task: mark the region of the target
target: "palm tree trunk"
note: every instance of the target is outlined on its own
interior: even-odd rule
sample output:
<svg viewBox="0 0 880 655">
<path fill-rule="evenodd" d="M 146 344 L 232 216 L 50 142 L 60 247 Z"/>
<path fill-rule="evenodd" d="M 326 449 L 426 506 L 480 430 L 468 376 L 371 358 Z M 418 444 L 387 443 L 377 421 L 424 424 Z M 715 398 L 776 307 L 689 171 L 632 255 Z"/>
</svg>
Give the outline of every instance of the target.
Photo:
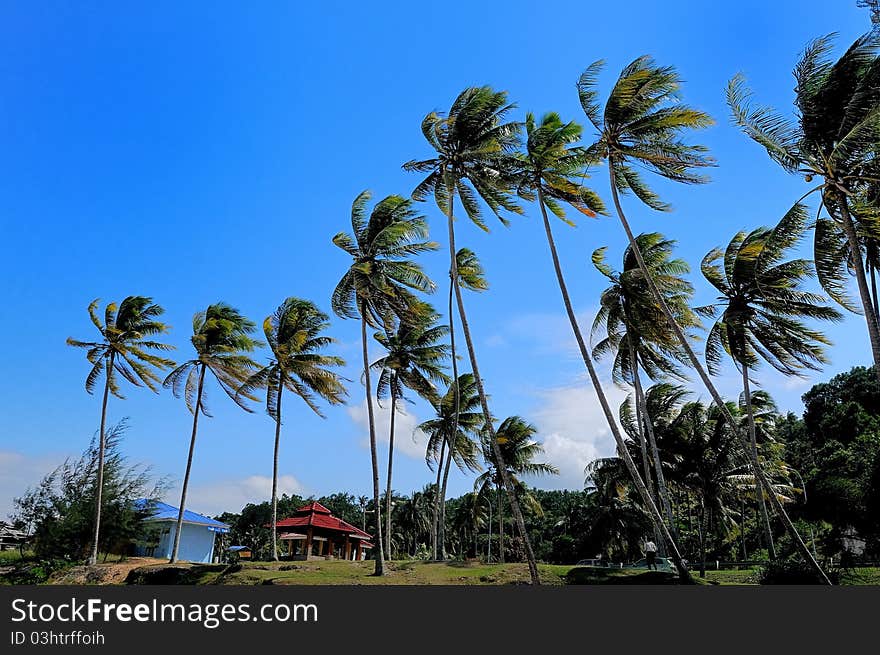
<svg viewBox="0 0 880 655">
<path fill-rule="evenodd" d="M 872 263 L 870 266 L 870 271 L 874 312 L 879 322 L 880 320 L 880 299 L 878 299 L 876 273 L 876 269 Z"/>
<path fill-rule="evenodd" d="M 743 436 L 730 412 L 702 364 L 658 289 L 644 262 L 642 254 L 622 209 L 617 188 L 613 162 L 609 162 L 609 172 L 612 195 L 617 214 L 627 236 L 631 248 L 655 301 L 661 309 L 668 323 L 673 330 L 704 385 L 709 392 L 725 419 L 740 439 L 745 449 L 751 454 L 747 439 Z M 824 584 L 832 584 L 799 534 L 776 494 L 770 494 L 771 503 L 783 522 L 796 547 L 802 556 L 815 571 Z M 758 461 L 752 456 L 751 465 L 762 486 L 768 487 L 768 481 Z M 880 375 L 880 367 L 877 368 Z"/>
<path fill-rule="evenodd" d="M 844 231 L 847 237 L 851 254 L 851 263 L 856 275 L 857 283 L 869 334 L 874 365 L 874 371 L 878 381 L 880 381 L 880 328 L 878 316 L 874 309 L 861 256 L 861 250 L 856 229 L 849 211 L 846 195 L 838 188 L 837 198 Z"/>
<path fill-rule="evenodd" d="M 104 464 L 106 440 L 105 436 L 106 416 L 110 385 L 110 379 L 114 364 L 115 352 L 111 350 L 105 372 L 105 387 L 103 395 L 99 436 L 98 458 L 96 476 L 96 497 L 93 542 L 88 562 L 92 566 L 97 563 L 101 514 L 102 513 L 103 491 Z"/>
<path fill-rule="evenodd" d="M 545 231 L 558 283 L 567 315 L 584 363 L 603 412 L 616 443 L 618 453 L 624 463 L 649 514 L 654 525 L 659 528 L 665 542 L 669 546 L 675 566 L 682 581 L 691 581 L 691 576 L 684 563 L 676 543 L 663 521 L 658 510 L 627 449 L 593 364 L 575 315 L 560 264 L 550 224 L 543 201 L 543 195 L 539 186 L 538 191 L 538 203 L 541 208 Z"/>
<path fill-rule="evenodd" d="M 438 540 L 439 544 L 438 548 L 441 559 L 446 560 L 446 555 L 445 546 L 446 504 L 445 500 L 446 496 L 447 484 L 452 462 L 454 441 L 453 441 L 448 450 L 444 470 L 442 484 L 440 491 L 440 503 L 439 526 Z"/>
<path fill-rule="evenodd" d="M 390 422 L 389 445 L 387 477 L 386 490 L 386 507 L 385 528 L 386 548 L 387 556 L 391 559 L 392 498 L 392 474 L 395 428 L 396 402 L 396 395 L 394 391 L 396 384 L 396 373 L 392 373 L 392 378 L 390 387 L 391 391 L 391 413 Z"/>
<path fill-rule="evenodd" d="M 655 504 L 659 505 L 650 471 L 650 465 L 648 457 L 647 444 L 643 411 L 638 393 L 633 382 L 635 400 L 637 432 L 639 441 L 645 484 Z M 638 364 L 632 337 L 627 333 L 627 346 L 632 372 L 634 377 Z M 665 542 L 659 528 L 656 524 L 653 526 L 655 539 L 661 551 L 661 555 L 666 555 Z"/>
<path fill-rule="evenodd" d="M 636 417 L 637 431 L 643 466 L 644 480 L 649 492 L 656 503 L 652 477 L 650 473 L 650 464 L 648 458 L 647 443 L 641 405 L 636 392 Z M 629 355 L 632 369 L 634 374 L 637 363 L 636 358 L 634 354 L 632 340 L 627 335 Z"/>
<path fill-rule="evenodd" d="M 382 534 L 382 530 L 378 460 L 375 427 L 375 420 L 372 399 L 367 333 L 367 308 L 361 305 L 361 324 L 362 350 L 364 370 L 366 398 L 368 413 L 371 458 L 373 485 L 373 491 L 377 533 L 376 540 L 378 551 L 375 563 L 374 575 L 379 576 L 384 575 L 384 552 Z"/>
<path fill-rule="evenodd" d="M 777 558 L 771 527 L 765 501 L 765 495 L 774 495 L 772 487 L 764 487 L 756 477 L 755 484 L 756 494 L 758 498 L 763 523 L 763 527 L 771 561 Z M 744 394 L 746 403 L 751 450 L 753 459 L 759 460 L 756 439 L 756 431 L 750 388 L 747 365 L 741 364 Z"/>
<path fill-rule="evenodd" d="M 501 564 L 505 564 L 504 545 L 503 540 L 504 535 L 503 512 L 503 498 L 501 495 L 501 489 L 500 485 L 496 485 L 497 490 L 496 495 L 498 507 L 498 527 L 499 549 L 499 561 Z"/>
<path fill-rule="evenodd" d="M 700 558 L 700 569 L 699 573 L 701 578 L 705 578 L 706 570 L 706 548 L 705 544 L 706 538 L 706 528 L 705 524 L 706 514 L 704 501 L 702 499 L 700 503 L 699 532 Z"/>
<path fill-rule="evenodd" d="M 189 481 L 197 433 L 199 414 L 201 410 L 201 404 L 206 367 L 205 363 L 200 363 L 201 368 L 197 392 L 197 400 L 193 414 L 193 424 L 186 468 L 182 486 L 180 503 L 172 551 L 169 563 L 175 563 L 178 559 L 179 546 L 183 523 L 187 490 Z"/>
<path fill-rule="evenodd" d="M 473 374 L 477 388 L 485 421 L 485 426 L 495 459 L 502 476 L 502 481 L 520 534 L 524 542 L 531 582 L 534 586 L 541 585 L 535 557 L 525 525 L 522 513 L 504 462 L 504 459 L 497 441 L 493 421 L 478 364 L 465 309 L 460 285 L 456 283 L 452 285 L 455 293 L 458 309 Z M 454 198 L 454 189 L 450 187 L 447 221 L 449 241 L 451 280 L 457 283 L 458 273 L 454 234 L 453 212 Z"/>
<path fill-rule="evenodd" d="M 284 387 L 284 380 L 283 373 L 279 372 L 279 388 L 278 392 L 276 422 L 273 462 L 272 503 L 271 543 L 273 560 L 278 561 L 277 540 L 277 491 L 279 448 L 281 427 L 282 395 Z"/>
<path fill-rule="evenodd" d="M 669 493 L 664 474 L 651 418 L 648 412 L 645 393 L 641 384 L 638 364 L 634 368 L 634 379 L 637 403 L 642 407 L 642 416 L 648 441 L 651 451 L 658 488 L 658 493 L 668 524 L 669 529 L 674 539 L 678 541 L 678 532 L 675 525 L 675 520 Z"/>
<path fill-rule="evenodd" d="M 437 561 L 438 557 L 439 531 L 440 500 L 440 490 L 442 471 L 446 448 L 446 438 L 441 439 L 441 449 L 437 466 L 437 474 L 434 493 L 433 504 L 432 531 L 432 559 Z"/>
</svg>

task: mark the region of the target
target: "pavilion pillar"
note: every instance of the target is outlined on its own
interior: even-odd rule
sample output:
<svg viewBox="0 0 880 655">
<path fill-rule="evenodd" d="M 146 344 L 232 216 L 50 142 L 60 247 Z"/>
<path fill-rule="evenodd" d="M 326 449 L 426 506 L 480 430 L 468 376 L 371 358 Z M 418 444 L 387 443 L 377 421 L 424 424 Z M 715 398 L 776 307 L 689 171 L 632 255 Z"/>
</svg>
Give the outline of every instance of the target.
<svg viewBox="0 0 880 655">
<path fill-rule="evenodd" d="M 351 560 L 351 543 L 348 535 L 346 535 L 344 545 L 344 557 L 346 561 Z"/>
<path fill-rule="evenodd" d="M 313 533 L 313 529 L 310 525 L 307 530 L 304 553 L 306 561 L 311 554 L 312 541 Z"/>
</svg>

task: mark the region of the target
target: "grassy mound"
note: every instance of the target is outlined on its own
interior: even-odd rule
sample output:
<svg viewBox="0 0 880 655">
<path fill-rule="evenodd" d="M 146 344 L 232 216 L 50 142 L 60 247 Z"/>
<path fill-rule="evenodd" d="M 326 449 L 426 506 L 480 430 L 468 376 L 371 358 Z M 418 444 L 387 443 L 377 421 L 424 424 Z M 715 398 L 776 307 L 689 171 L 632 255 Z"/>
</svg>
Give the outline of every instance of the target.
<svg viewBox="0 0 880 655">
<path fill-rule="evenodd" d="M 576 567 L 569 570 L 565 577 L 566 584 L 575 585 L 674 585 L 681 584 L 676 573 L 665 571 L 638 569 L 620 569 L 596 567 Z"/>
</svg>

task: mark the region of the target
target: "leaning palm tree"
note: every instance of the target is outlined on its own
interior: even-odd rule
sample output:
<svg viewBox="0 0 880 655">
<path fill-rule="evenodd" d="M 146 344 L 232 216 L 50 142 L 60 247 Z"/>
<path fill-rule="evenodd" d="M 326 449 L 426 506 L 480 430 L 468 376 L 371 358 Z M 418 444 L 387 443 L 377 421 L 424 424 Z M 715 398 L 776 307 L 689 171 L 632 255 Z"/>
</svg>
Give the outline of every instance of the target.
<svg viewBox="0 0 880 655">
<path fill-rule="evenodd" d="M 802 318 L 840 321 L 840 313 L 824 304 L 825 298 L 801 289 L 804 281 L 812 277 L 812 263 L 804 259 L 783 260 L 804 235 L 807 222 L 807 211 L 803 205 L 796 204 L 775 228 L 758 228 L 749 233 L 737 232 L 723 251 L 717 247 L 707 254 L 701 265 L 703 274 L 721 295 L 715 303 L 699 309 L 705 315 L 717 318 L 708 335 L 706 346 L 707 361 L 711 372 L 717 373 L 724 351 L 728 354 L 740 369 L 753 459 L 758 460 L 755 421 L 750 389 L 749 373 L 762 359 L 785 375 L 797 375 L 805 368 L 815 370 L 826 361 L 823 350 L 830 342 L 822 333 L 805 325 Z M 756 489 L 771 557 L 776 557 L 764 496 L 772 492 L 757 479 Z"/>
<path fill-rule="evenodd" d="M 680 381 L 685 379 L 679 363 L 686 358 L 674 334 L 651 298 L 648 288 L 631 248 L 625 249 L 622 271 L 615 271 L 605 260 L 606 247 L 593 252 L 593 265 L 612 283 L 601 294 L 599 311 L 595 318 L 592 330 L 593 337 L 603 330 L 606 336 L 594 347 L 594 358 L 614 354 L 612 373 L 615 383 L 631 385 L 635 393 L 635 424 L 640 445 L 646 485 L 651 488 L 647 451 L 650 446 L 660 501 L 671 531 L 675 537 L 675 522 L 654 433 L 652 418 L 648 412 L 641 377 L 642 370 L 653 380 L 673 378 Z M 681 276 L 690 271 L 686 261 L 671 256 L 675 242 L 656 232 L 637 235 L 636 240 L 654 280 L 668 306 L 673 309 L 677 323 L 685 329 L 700 327 L 700 322 L 689 306 L 694 287 Z"/>
<path fill-rule="evenodd" d="M 480 401 L 473 375 L 465 373 L 449 386 L 445 394 L 434 401 L 435 417 L 420 424 L 417 428 L 427 436 L 426 459 L 429 468 L 437 462 L 437 475 L 432 526 L 433 559 L 445 558 L 444 544 L 445 528 L 445 496 L 450 469 L 453 461 L 461 471 L 475 472 L 480 469 L 478 448 L 475 440 L 483 423 Z"/>
<path fill-rule="evenodd" d="M 847 309 L 858 312 L 857 306 L 846 293 L 846 280 L 850 272 L 855 275 L 863 314 L 867 325 L 876 375 L 880 381 L 880 318 L 874 308 L 865 270 L 863 238 L 880 239 L 880 221 L 875 212 L 860 217 L 856 204 L 859 194 L 880 180 L 876 154 L 880 135 L 880 32 L 874 30 L 856 40 L 836 62 L 828 58 L 833 46 L 832 36 L 819 37 L 808 45 L 795 68 L 797 119 L 793 120 L 767 107 L 753 105 L 751 93 L 741 75 L 735 76 L 728 85 L 727 96 L 734 123 L 766 150 L 771 159 L 789 173 L 801 175 L 808 184 L 816 177 L 822 181 L 801 198 L 820 192 L 821 204 L 829 218 L 818 217 L 815 226 L 814 258 L 819 282 L 830 297 Z"/>
<path fill-rule="evenodd" d="M 206 373 L 210 372 L 223 391 L 242 408 L 250 412 L 245 399 L 256 400 L 252 394 L 239 392 L 240 386 L 259 365 L 248 355 L 263 344 L 250 336 L 256 328 L 256 324 L 246 318 L 236 309 L 222 302 L 207 306 L 207 310 L 194 314 L 191 342 L 196 352 L 197 357 L 181 364 L 164 379 L 163 386 L 171 388 L 175 397 L 184 399 L 189 410 L 194 415 L 186 467 L 182 485 L 180 503 L 170 563 L 177 561 L 189 480 L 197 434 L 199 415 L 211 416 L 206 405 L 205 381 Z"/>
<path fill-rule="evenodd" d="M 385 397 L 390 397 L 390 422 L 388 463 L 386 488 L 385 533 L 390 557 L 390 539 L 392 527 L 392 478 L 395 430 L 395 419 L 399 401 L 406 400 L 405 389 L 411 390 L 430 403 L 439 400 L 436 383 L 448 384 L 450 379 L 444 372 L 443 362 L 449 355 L 449 346 L 439 341 L 449 333 L 448 326 L 436 324 L 440 316 L 429 303 L 421 303 L 415 310 L 409 322 L 401 320 L 389 331 L 376 333 L 374 337 L 386 351 L 385 355 L 373 363 L 371 367 L 379 373 L 377 385 L 377 398 L 380 402 Z"/>
<path fill-rule="evenodd" d="M 503 534 L 504 513 L 502 497 L 500 493 L 503 479 L 502 468 L 506 468 L 506 475 L 515 485 L 517 498 L 540 513 L 540 506 L 519 478 L 523 475 L 540 476 L 558 474 L 558 469 L 550 463 L 535 462 L 535 458 L 543 453 L 543 446 L 533 439 L 538 429 L 519 416 L 511 416 L 501 422 L 496 432 L 496 438 L 499 443 L 503 458 L 499 460 L 495 454 L 495 450 L 484 438 L 483 443 L 483 458 L 489 468 L 475 480 L 474 491 L 479 495 L 488 496 L 490 487 L 495 486 L 498 506 L 499 538 L 500 563 L 504 563 Z"/>
<path fill-rule="evenodd" d="M 154 336 L 168 332 L 168 326 L 156 319 L 165 312 L 162 307 L 152 302 L 152 298 L 137 296 L 128 296 L 118 305 L 112 302 L 106 306 L 102 323 L 97 311 L 100 300 L 96 299 L 89 305 L 88 310 L 91 321 L 101 334 L 103 340 L 95 342 L 83 342 L 68 337 L 66 344 L 87 349 L 86 355 L 91 367 L 85 382 L 86 392 L 93 394 L 101 374 L 105 376 L 99 433 L 95 513 L 93 539 L 88 565 L 93 565 L 97 562 L 102 503 L 106 421 L 108 398 L 111 393 L 118 398 L 124 398 L 120 391 L 117 374 L 136 386 L 144 385 L 153 391 L 158 392 L 156 384 L 160 381 L 157 372 L 174 365 L 173 361 L 148 352 L 173 350 L 173 346 L 153 340 Z"/>
<path fill-rule="evenodd" d="M 573 308 L 558 255 L 547 209 L 567 224 L 575 225 L 568 217 L 563 204 L 568 204 L 587 216 L 593 217 L 606 209 L 596 194 L 579 183 L 585 167 L 596 160 L 588 151 L 574 144 L 580 139 L 582 128 L 574 122 L 563 123 L 556 113 L 545 114 L 538 125 L 530 112 L 526 119 L 526 134 L 525 151 L 519 155 L 518 193 L 527 200 L 537 200 L 542 214 L 544 230 L 567 315 L 584 363 L 618 448 L 639 492 L 648 508 L 655 507 L 645 483 L 650 484 L 649 477 L 642 483 L 635 464 L 626 451 L 623 439 L 597 374 Z M 665 530 L 664 540 L 669 544 L 682 576 L 689 577 L 671 534 L 664 527 L 659 511 L 651 515 L 660 534 Z"/>
<path fill-rule="evenodd" d="M 585 113 L 598 132 L 597 139 L 590 149 L 595 156 L 607 160 L 611 192 L 616 212 L 653 298 L 718 408 L 732 426 L 737 424 L 704 366 L 656 285 L 644 260 L 621 204 L 620 193 L 631 193 L 651 209 L 665 212 L 671 208 L 647 184 L 637 169 L 641 168 L 674 182 L 697 184 L 706 182 L 707 178 L 699 173 L 700 169 L 715 165 L 704 146 L 686 143 L 680 135 L 687 130 L 705 128 L 713 123 L 707 114 L 683 104 L 679 98 L 681 82 L 675 68 L 658 66 L 651 57 L 642 56 L 623 69 L 602 110 L 596 80 L 604 62 L 595 62 L 584 71 L 577 84 L 581 104 Z M 830 582 L 792 523 L 781 503 L 771 495 L 771 501 L 800 553 L 826 583 Z M 758 477 L 764 476 L 758 462 L 753 459 L 752 464 Z M 739 435 L 745 445 L 749 438 Z"/>
<path fill-rule="evenodd" d="M 282 419 L 282 396 L 285 389 L 298 396 L 319 416 L 324 417 L 317 403 L 319 398 L 332 405 L 344 404 L 346 391 L 341 378 L 332 368 L 345 365 L 343 358 L 321 353 L 336 340 L 323 334 L 329 326 L 328 316 L 322 312 L 310 301 L 289 296 L 263 323 L 263 330 L 272 354 L 270 361 L 250 376 L 238 389 L 239 394 L 251 395 L 260 389 L 266 389 L 266 412 L 275 421 L 275 437 L 273 455 L 271 549 L 273 559 L 278 560 L 276 527 L 277 523 L 277 497 L 278 461 Z"/>
<path fill-rule="evenodd" d="M 460 93 L 445 116 L 432 111 L 422 121 L 422 133 L 437 156 L 426 160 L 406 162 L 404 169 L 428 174 L 413 192 L 413 198 L 422 201 L 433 195 L 437 206 L 446 214 L 449 243 L 450 284 L 454 292 L 473 374 L 480 398 L 486 427 L 497 459 L 502 454 L 494 439 L 495 431 L 459 285 L 454 225 L 454 208 L 456 195 L 460 198 L 463 209 L 470 220 L 483 230 L 488 231 L 478 199 L 482 199 L 493 213 L 504 225 L 508 223 L 502 211 L 522 213 L 511 194 L 516 179 L 515 151 L 519 143 L 520 124 L 508 121 L 506 117 L 513 107 L 508 101 L 506 92 L 498 92 L 487 86 L 467 88 Z M 541 584 L 536 561 L 512 482 L 502 466 L 502 483 L 512 508 L 518 530 L 524 541 L 532 585 Z M 456 362 L 456 352 L 453 348 L 452 361 Z M 450 315 L 450 330 L 455 329 Z M 455 369 L 452 377 L 458 377 Z"/>
<path fill-rule="evenodd" d="M 380 513 L 379 474 L 367 333 L 367 327 L 390 329 L 396 317 L 400 321 L 415 320 L 420 305 L 412 291 L 433 292 L 434 284 L 410 257 L 438 248 L 437 244 L 427 240 L 428 230 L 426 220 L 413 209 L 411 200 L 395 195 L 388 196 L 376 204 L 367 217 L 367 206 L 372 194 L 364 190 L 353 202 L 351 214 L 352 235 L 341 232 L 333 237 L 333 243 L 349 254 L 353 261 L 334 290 L 331 299 L 332 310 L 340 317 L 360 319 L 364 378 L 368 416 L 373 486 L 373 498 L 376 515 L 378 550 L 374 575 L 384 575 L 384 551 Z"/>
</svg>

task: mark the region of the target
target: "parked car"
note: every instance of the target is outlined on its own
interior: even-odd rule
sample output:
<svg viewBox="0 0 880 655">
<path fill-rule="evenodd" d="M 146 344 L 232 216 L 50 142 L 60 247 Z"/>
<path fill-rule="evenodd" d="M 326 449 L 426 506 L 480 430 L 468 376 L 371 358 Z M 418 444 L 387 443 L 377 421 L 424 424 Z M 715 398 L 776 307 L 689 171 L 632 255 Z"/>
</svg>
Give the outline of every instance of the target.
<svg viewBox="0 0 880 655">
<path fill-rule="evenodd" d="M 671 559 L 657 556 L 656 559 L 656 569 L 663 571 L 676 571 L 674 564 Z M 635 562 L 626 566 L 625 568 L 631 568 L 648 569 L 647 561 L 644 557 Z"/>
<path fill-rule="evenodd" d="M 617 565 L 611 562 L 602 559 L 596 558 L 591 559 L 585 559 L 579 560 L 576 564 L 576 566 L 588 566 L 608 568 L 613 566 L 616 567 Z"/>
</svg>

